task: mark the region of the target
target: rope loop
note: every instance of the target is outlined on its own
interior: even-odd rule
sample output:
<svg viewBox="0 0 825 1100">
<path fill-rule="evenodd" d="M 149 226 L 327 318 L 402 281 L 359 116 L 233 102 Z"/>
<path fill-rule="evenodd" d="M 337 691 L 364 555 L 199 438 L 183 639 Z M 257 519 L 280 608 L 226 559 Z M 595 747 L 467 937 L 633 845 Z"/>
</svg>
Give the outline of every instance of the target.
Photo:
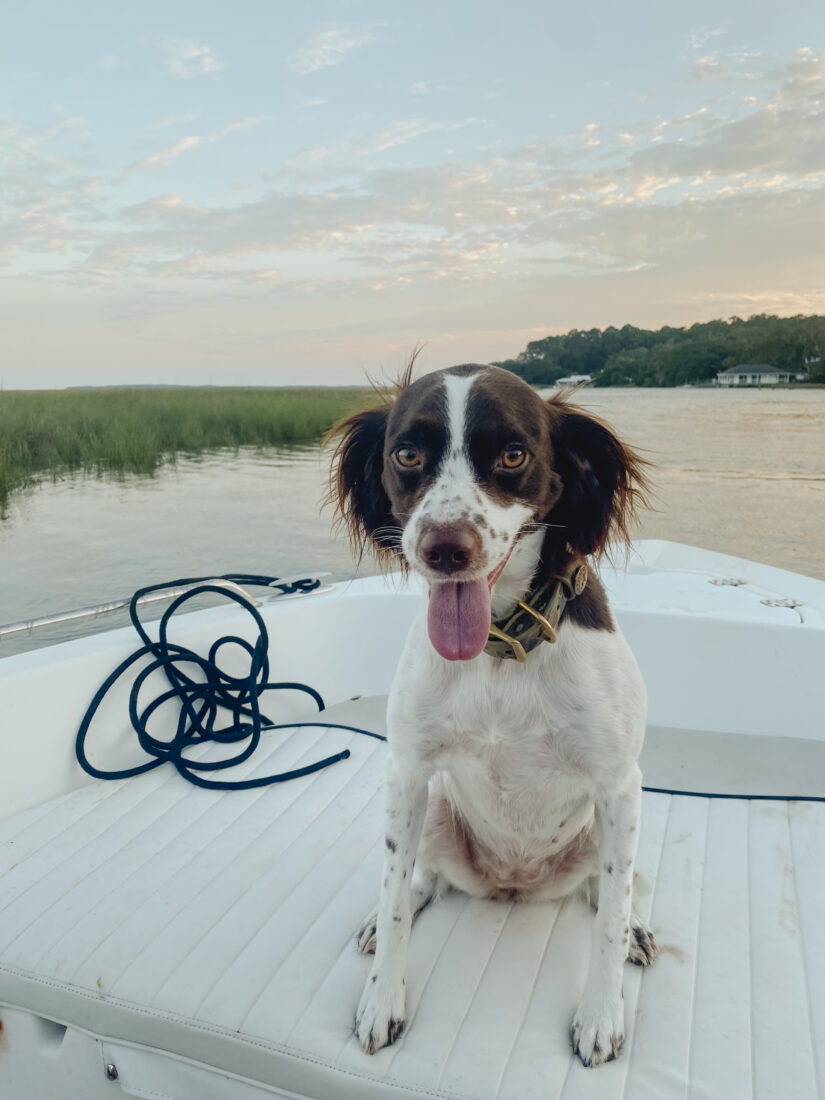
<svg viewBox="0 0 825 1100">
<path fill-rule="evenodd" d="M 243 586 L 277 588 L 284 594 L 304 593 L 319 588 L 320 580 L 311 577 L 281 582 L 277 578 L 252 574 L 228 574 L 218 577 L 188 578 L 145 587 L 135 592 L 129 603 L 130 620 L 143 644 L 112 671 L 95 694 L 84 715 L 76 737 L 76 756 L 82 768 L 95 779 L 124 780 L 170 762 L 185 779 L 198 786 L 218 790 L 244 790 L 283 782 L 316 772 L 350 756 L 347 749 L 308 765 L 282 773 L 240 781 L 209 779 L 203 775 L 241 764 L 255 752 L 265 731 L 309 726 L 342 729 L 385 740 L 382 736 L 353 726 L 322 722 L 272 723 L 261 710 L 261 698 L 266 692 L 289 690 L 309 694 L 321 713 L 326 707 L 320 694 L 304 683 L 269 681 L 269 636 L 263 619 Z M 129 696 L 129 717 L 140 746 L 150 759 L 141 765 L 117 770 L 95 768 L 86 755 L 86 737 L 101 703 L 113 686 L 140 660 L 147 660 L 133 678 Z M 208 592 L 233 601 L 251 616 L 257 632 L 254 643 L 235 634 L 216 638 L 205 657 L 168 639 L 171 618 L 189 601 Z M 138 603 L 147 594 L 186 586 L 187 590 L 172 601 L 159 621 L 157 641 L 151 638 L 140 618 Z M 178 706 L 175 734 L 169 740 L 156 737 L 149 731 L 150 720 L 167 704 Z M 186 751 L 208 742 L 231 745 L 246 742 L 233 756 L 216 761 L 197 761 Z M 219 663 L 220 650 L 230 646 L 245 653 L 249 662 L 247 675 L 234 675 Z M 160 670 L 170 687 L 142 705 L 141 692 L 149 679 Z"/>
</svg>

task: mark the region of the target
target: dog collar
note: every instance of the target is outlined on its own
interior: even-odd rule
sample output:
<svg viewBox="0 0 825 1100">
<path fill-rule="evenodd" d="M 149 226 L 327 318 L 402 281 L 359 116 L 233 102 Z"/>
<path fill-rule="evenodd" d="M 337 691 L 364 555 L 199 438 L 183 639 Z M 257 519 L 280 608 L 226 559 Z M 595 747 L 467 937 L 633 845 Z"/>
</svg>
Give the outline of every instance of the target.
<svg viewBox="0 0 825 1100">
<path fill-rule="evenodd" d="M 587 566 L 581 558 L 573 558 L 562 573 L 553 575 L 537 589 L 531 590 L 509 615 L 493 620 L 484 652 L 499 659 L 514 659 L 519 662 L 526 661 L 527 654 L 543 642 L 555 643 L 559 623 L 566 604 L 584 591 L 588 578 Z"/>
</svg>

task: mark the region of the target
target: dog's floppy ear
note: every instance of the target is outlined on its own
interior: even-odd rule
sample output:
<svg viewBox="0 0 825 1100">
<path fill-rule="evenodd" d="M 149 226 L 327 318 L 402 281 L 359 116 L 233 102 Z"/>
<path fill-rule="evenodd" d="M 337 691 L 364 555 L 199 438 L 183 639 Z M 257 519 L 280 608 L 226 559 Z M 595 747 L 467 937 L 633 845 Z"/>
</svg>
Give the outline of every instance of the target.
<svg viewBox="0 0 825 1100">
<path fill-rule="evenodd" d="M 573 551 L 583 555 L 601 555 L 609 542 L 629 544 L 629 530 L 638 506 L 647 504 L 649 462 L 619 440 L 611 428 L 597 417 L 568 403 L 563 395 L 554 395 L 547 403 L 551 418 L 551 434 L 555 467 L 563 483 L 562 493 L 551 512 L 547 522 L 563 525 L 565 539 Z"/>
<path fill-rule="evenodd" d="M 383 546 L 374 539 L 378 529 L 394 523 L 390 502 L 382 483 L 384 441 L 391 404 L 386 402 L 378 406 L 351 415 L 332 428 L 326 437 L 325 442 L 337 441 L 332 461 L 328 502 L 335 506 L 337 518 L 346 530 L 359 562 L 368 542 L 372 542 L 373 548 L 380 557 Z"/>
</svg>

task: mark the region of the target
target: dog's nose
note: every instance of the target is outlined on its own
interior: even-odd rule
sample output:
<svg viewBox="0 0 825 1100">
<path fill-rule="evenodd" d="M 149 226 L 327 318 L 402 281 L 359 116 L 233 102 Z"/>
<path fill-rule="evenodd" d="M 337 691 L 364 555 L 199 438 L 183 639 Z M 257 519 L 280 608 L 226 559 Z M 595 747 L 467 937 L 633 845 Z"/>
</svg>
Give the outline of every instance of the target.
<svg viewBox="0 0 825 1100">
<path fill-rule="evenodd" d="M 431 569 L 446 575 L 469 571 L 476 565 L 480 557 L 481 541 L 479 534 L 475 529 L 466 524 L 434 525 L 423 535 L 420 545 L 420 553 L 423 560 Z"/>
</svg>

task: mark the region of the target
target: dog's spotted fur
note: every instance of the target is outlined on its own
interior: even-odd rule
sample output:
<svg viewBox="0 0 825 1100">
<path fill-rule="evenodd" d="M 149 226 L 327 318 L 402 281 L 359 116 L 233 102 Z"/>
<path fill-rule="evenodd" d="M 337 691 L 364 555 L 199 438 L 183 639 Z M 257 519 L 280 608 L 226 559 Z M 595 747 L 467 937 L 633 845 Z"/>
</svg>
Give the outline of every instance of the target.
<svg viewBox="0 0 825 1100">
<path fill-rule="evenodd" d="M 429 640 L 425 610 L 412 627 L 391 691 L 388 709 L 389 750 L 385 818 L 385 866 L 379 905 L 358 933 L 359 948 L 376 956 L 355 1018 L 359 1040 L 369 1054 L 394 1041 L 404 1025 L 404 969 L 411 922 L 439 890 L 454 887 L 483 898 L 557 899 L 583 886 L 598 903 L 586 989 L 571 1026 L 572 1046 L 586 1066 L 614 1059 L 624 1039 L 622 967 L 626 959 L 648 966 L 657 954 L 653 935 L 632 915 L 631 889 L 641 798 L 638 758 L 645 724 L 646 694 L 634 660 L 610 612 L 603 589 L 593 574 L 586 591 L 567 606 L 556 644 L 538 646 L 523 665 L 481 654 L 468 660 L 445 660 Z M 397 394 L 377 409 L 351 417 L 339 426 L 333 490 L 357 547 L 371 542 L 381 555 L 396 553 L 431 584 L 489 578 L 494 616 L 509 612 L 535 581 L 553 576 L 575 555 L 600 555 L 609 539 L 625 539 L 634 504 L 645 488 L 643 462 L 600 421 L 558 397 L 545 401 L 517 377 L 497 368 L 470 365 L 404 381 Z"/>
</svg>

